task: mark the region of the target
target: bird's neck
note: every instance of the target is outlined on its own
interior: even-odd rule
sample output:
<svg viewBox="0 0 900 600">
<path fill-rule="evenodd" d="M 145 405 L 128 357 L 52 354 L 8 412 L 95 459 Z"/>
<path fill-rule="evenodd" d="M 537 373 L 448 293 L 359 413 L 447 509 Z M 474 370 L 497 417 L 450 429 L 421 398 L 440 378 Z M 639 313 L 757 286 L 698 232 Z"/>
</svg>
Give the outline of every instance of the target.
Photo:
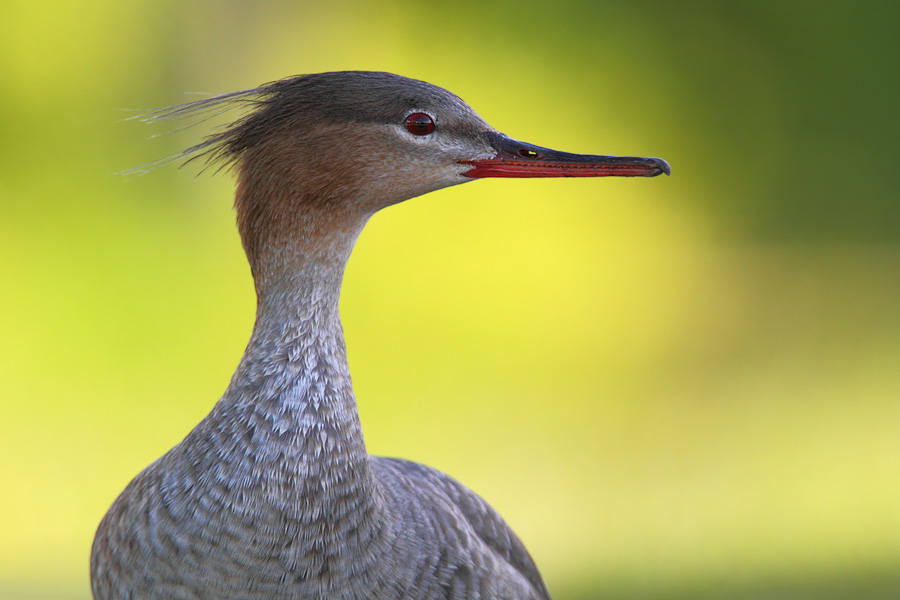
<svg viewBox="0 0 900 600">
<path fill-rule="evenodd" d="M 331 502 L 344 502 L 349 497 L 371 499 L 375 491 L 351 383 L 338 307 L 343 272 L 353 245 L 366 220 L 362 216 L 337 228 L 324 221 L 321 214 L 311 211 L 294 214 L 290 228 L 266 229 L 271 238 L 260 244 L 251 258 L 258 296 L 256 321 L 251 339 L 229 387 L 213 414 L 228 427 L 244 430 L 242 453 L 249 455 L 267 473 L 271 485 L 284 487 L 279 493 L 304 503 L 314 502 L 321 507 Z"/>
</svg>

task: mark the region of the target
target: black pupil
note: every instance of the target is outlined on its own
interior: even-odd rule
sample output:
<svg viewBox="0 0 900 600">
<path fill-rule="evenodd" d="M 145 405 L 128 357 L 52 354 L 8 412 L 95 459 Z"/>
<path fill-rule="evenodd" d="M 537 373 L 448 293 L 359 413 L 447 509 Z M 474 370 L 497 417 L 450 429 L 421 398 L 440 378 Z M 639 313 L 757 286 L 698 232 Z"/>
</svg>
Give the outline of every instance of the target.
<svg viewBox="0 0 900 600">
<path fill-rule="evenodd" d="M 416 135 L 426 135 L 430 133 L 434 130 L 434 123 L 432 119 L 429 115 L 422 113 L 414 113 L 408 116 L 406 123 L 407 128 L 410 132 Z"/>
</svg>

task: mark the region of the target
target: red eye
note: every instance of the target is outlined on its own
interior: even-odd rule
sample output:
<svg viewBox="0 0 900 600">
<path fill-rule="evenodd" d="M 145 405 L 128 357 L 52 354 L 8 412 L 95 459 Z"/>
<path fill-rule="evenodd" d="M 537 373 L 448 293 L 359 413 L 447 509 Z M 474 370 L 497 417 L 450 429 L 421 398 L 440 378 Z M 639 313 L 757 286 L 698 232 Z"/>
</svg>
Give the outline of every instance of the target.
<svg viewBox="0 0 900 600">
<path fill-rule="evenodd" d="M 409 115 L 406 120 L 406 127 L 410 133 L 421 136 L 430 134 L 434 131 L 435 127 L 434 119 L 426 113 L 417 112 Z"/>
</svg>

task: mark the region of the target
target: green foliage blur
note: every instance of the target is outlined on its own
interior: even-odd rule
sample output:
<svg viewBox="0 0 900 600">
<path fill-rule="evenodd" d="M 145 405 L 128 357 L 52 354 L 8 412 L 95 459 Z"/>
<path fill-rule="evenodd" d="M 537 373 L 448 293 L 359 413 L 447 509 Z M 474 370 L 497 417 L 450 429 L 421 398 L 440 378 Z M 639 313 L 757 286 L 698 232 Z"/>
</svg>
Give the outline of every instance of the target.
<svg viewBox="0 0 900 600">
<path fill-rule="evenodd" d="M 900 76 L 900 4 L 885 2 L 541 1 L 424 3 L 410 0 L 304 2 L 93 0 L 84 2 L 3 0 L 0 17 L 0 598 L 89 598 L 88 555 L 96 523 L 131 477 L 181 439 L 223 393 L 249 335 L 256 300 L 233 223 L 230 179 L 168 165 L 138 178 L 117 173 L 177 152 L 209 132 L 209 124 L 174 132 L 127 119 L 147 109 L 190 101 L 189 92 L 221 93 L 300 73 L 348 69 L 386 70 L 426 80 L 455 91 L 495 127 L 518 139 L 570 151 L 664 157 L 674 168 L 671 178 L 612 180 L 481 181 L 418 198 L 376 216 L 364 232 L 347 271 L 341 312 L 369 451 L 421 461 L 452 474 L 489 500 L 524 538 L 556 598 L 900 598 Z"/>
</svg>

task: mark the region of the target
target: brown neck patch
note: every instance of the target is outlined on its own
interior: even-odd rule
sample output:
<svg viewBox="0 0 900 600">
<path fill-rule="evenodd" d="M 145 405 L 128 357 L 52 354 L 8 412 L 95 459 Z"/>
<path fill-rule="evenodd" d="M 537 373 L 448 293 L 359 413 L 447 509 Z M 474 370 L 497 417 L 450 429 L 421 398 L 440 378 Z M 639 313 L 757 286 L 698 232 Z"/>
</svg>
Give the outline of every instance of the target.
<svg viewBox="0 0 900 600">
<path fill-rule="evenodd" d="M 246 150 L 241 158 L 235 202 L 238 229 L 259 291 L 278 278 L 290 278 L 305 271 L 311 265 L 343 267 L 362 227 L 374 211 L 362 198 L 361 188 L 366 184 L 365 168 L 362 162 L 344 149 L 354 147 L 353 138 L 346 126 L 322 126 L 302 136 L 286 132 L 275 134 L 264 143 Z M 342 140 L 346 143 L 337 144 L 333 140 Z"/>
</svg>

